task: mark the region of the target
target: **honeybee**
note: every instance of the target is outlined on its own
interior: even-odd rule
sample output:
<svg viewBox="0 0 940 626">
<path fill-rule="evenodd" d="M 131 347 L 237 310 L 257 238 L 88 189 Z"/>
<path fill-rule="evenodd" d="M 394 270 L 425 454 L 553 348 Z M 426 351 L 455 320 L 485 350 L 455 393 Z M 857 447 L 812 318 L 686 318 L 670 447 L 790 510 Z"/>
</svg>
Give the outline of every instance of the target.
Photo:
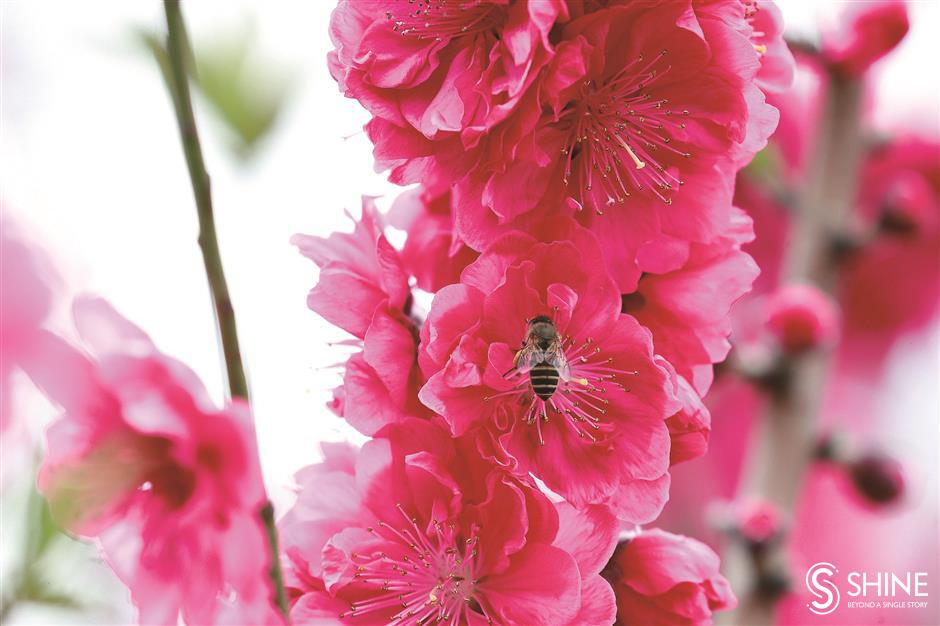
<svg viewBox="0 0 940 626">
<path fill-rule="evenodd" d="M 552 397 L 559 385 L 559 380 L 568 380 L 570 373 L 569 367 L 558 331 L 553 321 L 548 316 L 540 315 L 527 321 L 527 334 L 521 349 L 516 353 L 513 361 L 514 367 L 511 371 L 527 375 L 534 394 L 545 402 Z"/>
</svg>

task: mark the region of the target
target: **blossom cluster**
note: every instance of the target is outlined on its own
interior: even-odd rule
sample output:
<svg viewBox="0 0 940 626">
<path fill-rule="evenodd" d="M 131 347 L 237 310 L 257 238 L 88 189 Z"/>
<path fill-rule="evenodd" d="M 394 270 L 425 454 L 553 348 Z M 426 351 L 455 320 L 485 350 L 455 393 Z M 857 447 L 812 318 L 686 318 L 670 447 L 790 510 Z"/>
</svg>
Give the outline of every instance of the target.
<svg viewBox="0 0 940 626">
<path fill-rule="evenodd" d="M 384 215 L 368 197 L 352 232 L 323 237 L 296 235 L 292 241 L 320 270 L 307 305 L 355 339 L 329 408 L 370 439 L 364 446 L 324 445 L 322 461 L 297 473 L 297 501 L 279 524 L 293 620 L 298 623 L 515 624 L 708 623 L 713 612 L 736 603 L 712 550 L 692 539 L 640 527 L 655 521 L 669 498 L 670 467 L 706 453 L 711 420 L 702 400 L 729 348 L 730 306 L 749 290 L 759 270 L 742 246 L 753 239 L 752 220 L 732 203 L 735 175 L 765 145 L 779 118 L 766 95 L 786 88 L 794 73 L 778 10 L 771 2 L 724 0 L 708 2 L 473 1 L 417 0 L 410 2 L 341 0 L 331 16 L 329 67 L 342 92 L 368 109 L 376 166 L 398 184 L 411 185 Z M 405 245 L 395 248 L 386 235 L 389 227 L 406 231 Z"/>
<path fill-rule="evenodd" d="M 248 403 L 236 397 L 218 406 L 190 368 L 160 351 L 146 334 L 100 298 L 80 295 L 71 306 L 71 323 L 59 324 L 53 311 L 62 301 L 42 256 L 3 217 L 2 386 L 2 429 L 13 421 L 7 386 L 19 369 L 62 411 L 49 429 L 38 484 L 58 525 L 76 536 L 96 541 L 105 559 L 129 589 L 142 623 L 283 623 L 507 625 L 700 624 L 737 602 L 712 550 L 694 539 L 642 527 L 656 521 L 669 497 L 671 467 L 706 453 L 712 424 L 703 399 L 712 384 L 713 366 L 728 355 L 731 305 L 751 288 L 758 267 L 742 247 L 754 238 L 752 219 L 733 203 L 736 173 L 765 145 L 779 118 L 767 97 L 786 88 L 794 72 L 778 9 L 768 0 L 341 0 L 331 16 L 329 67 L 342 92 L 368 109 L 376 167 L 407 188 L 385 214 L 367 197 L 352 233 L 293 237 L 292 243 L 320 269 L 307 306 L 350 336 L 355 347 L 328 407 L 369 439 L 364 445 L 323 444 L 321 461 L 296 473 L 297 501 L 272 528 Z M 900 210 L 919 188 L 895 187 Z M 277 607 L 282 568 L 289 616 Z M 404 246 L 392 246 L 388 228 L 406 231 Z"/>
</svg>

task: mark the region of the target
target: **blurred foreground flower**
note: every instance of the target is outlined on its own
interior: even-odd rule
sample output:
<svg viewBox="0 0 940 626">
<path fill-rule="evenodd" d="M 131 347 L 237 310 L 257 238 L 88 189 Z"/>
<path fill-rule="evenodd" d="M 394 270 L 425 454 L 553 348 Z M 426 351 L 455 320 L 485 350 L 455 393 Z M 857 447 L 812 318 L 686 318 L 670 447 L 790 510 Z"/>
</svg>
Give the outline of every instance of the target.
<svg viewBox="0 0 940 626">
<path fill-rule="evenodd" d="M 12 424 L 12 391 L 10 384 L 12 373 L 38 349 L 42 335 L 40 329 L 53 308 L 53 286 L 56 280 L 51 266 L 43 251 L 29 242 L 12 218 L 7 215 L 6 208 L 0 205 L 0 283 L 3 292 L 0 301 L 0 432 L 5 433 Z"/>
<path fill-rule="evenodd" d="M 148 337 L 101 299 L 82 297 L 74 303 L 74 317 L 79 334 L 94 356 L 90 357 L 51 333 L 43 333 L 40 348 L 24 366 L 31 377 L 66 413 L 48 429 L 48 452 L 40 472 L 39 488 L 49 501 L 53 517 L 62 527 L 82 537 L 98 539 L 110 566 L 130 589 L 142 622 L 176 624 L 179 614 L 188 623 L 277 622 L 267 575 L 270 553 L 259 513 L 267 500 L 260 476 L 254 434 L 247 405 L 235 400 L 221 410 L 214 407 L 194 373 L 179 362 L 158 352 Z"/>
</svg>

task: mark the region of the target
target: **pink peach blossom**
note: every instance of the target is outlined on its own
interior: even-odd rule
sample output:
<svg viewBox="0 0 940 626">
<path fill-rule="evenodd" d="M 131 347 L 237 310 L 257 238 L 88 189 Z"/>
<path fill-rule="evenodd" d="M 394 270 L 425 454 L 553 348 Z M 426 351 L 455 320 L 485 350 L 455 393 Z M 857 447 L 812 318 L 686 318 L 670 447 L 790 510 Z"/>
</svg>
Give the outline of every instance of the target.
<svg viewBox="0 0 940 626">
<path fill-rule="evenodd" d="M 371 197 L 362 197 L 362 220 L 353 220 L 355 227 L 352 233 L 334 233 L 327 238 L 298 234 L 291 237 L 291 243 L 320 268 L 319 280 L 308 296 L 308 306 L 326 320 L 361 339 L 365 336 L 377 307 L 384 305 L 393 310 L 403 310 L 409 297 L 408 277 L 397 252 L 383 234 L 384 225 Z"/>
<path fill-rule="evenodd" d="M 558 516 L 558 530 L 552 545 L 563 549 L 577 560 L 581 581 L 581 607 L 568 626 L 606 625 L 613 621 L 616 608 L 614 597 L 609 585 L 599 574 L 615 549 L 620 522 L 604 506 L 594 505 L 577 509 L 562 501 L 553 503 Z M 463 476 L 462 487 L 465 498 L 478 501 L 487 499 L 487 484 L 494 466 L 479 454 L 479 442 L 470 437 L 452 438 L 445 422 L 436 416 L 430 419 L 413 419 L 387 427 L 379 434 L 391 442 L 398 455 L 410 455 L 430 449 L 456 475 Z M 540 496 L 540 489 L 531 477 L 519 476 L 515 479 L 526 494 L 528 508 L 540 515 L 551 517 L 551 513 L 544 510 L 547 501 Z"/>
<path fill-rule="evenodd" d="M 666 421 L 672 440 L 671 457 L 673 464 L 700 456 L 707 451 L 711 418 L 701 399 L 711 386 L 714 363 L 722 362 L 730 348 L 731 319 L 730 310 L 733 304 L 748 291 L 758 273 L 757 266 L 740 247 L 754 239 L 751 221 L 740 209 L 733 209 L 731 222 L 719 238 L 708 244 L 673 241 L 669 245 L 643 247 L 639 257 L 650 270 L 642 276 L 635 292 L 622 294 L 622 312 L 632 315 L 652 332 L 654 349 L 677 374 L 675 395 L 683 407 Z"/>
<path fill-rule="evenodd" d="M 398 251 L 392 247 L 383 233 L 384 226 L 372 198 L 363 198 L 362 215 L 351 234 L 335 233 L 326 238 L 295 234 L 290 241 L 320 267 L 319 281 L 308 296 L 308 306 L 328 321 L 353 335 L 362 349 L 347 360 L 342 388 L 335 391 L 331 407 L 364 434 L 371 435 L 385 424 L 422 412 L 421 404 L 417 400 L 417 391 L 423 382 L 416 361 L 417 339 L 416 323 L 409 315 L 413 300 L 409 286 L 409 277 Z"/>
<path fill-rule="evenodd" d="M 406 269 L 416 279 L 417 287 L 432 293 L 449 284 L 458 282 L 461 271 L 480 255 L 455 236 L 453 225 L 450 190 L 434 197 L 420 186 L 402 193 L 396 198 L 389 212 L 389 225 L 407 231 L 407 238 L 400 255 Z"/>
<path fill-rule="evenodd" d="M 713 14 L 683 2 L 656 4 L 634 3 L 573 11 L 576 17 L 552 32 L 557 39 L 554 56 L 542 72 L 533 95 L 521 101 L 512 117 L 482 136 L 478 145 L 469 147 L 451 139 L 430 140 L 414 131 L 376 117 L 366 128 L 376 147 L 377 169 L 390 168 L 393 183 L 422 182 L 434 191 L 454 186 L 455 227 L 458 238 L 480 251 L 500 234 L 514 228 L 526 230 L 535 222 L 582 209 L 578 219 L 596 231 L 618 284 L 626 291 L 633 290 L 642 271 L 635 256 L 642 245 L 663 237 L 708 243 L 728 221 L 734 172 L 765 144 L 777 121 L 776 110 L 768 105 L 755 82 L 762 65 L 745 4 Z"/>
<path fill-rule="evenodd" d="M 662 509 L 668 487 L 669 433 L 664 419 L 679 409 L 678 401 L 670 394 L 669 370 L 654 360 L 650 335 L 631 315 L 620 314 L 620 293 L 605 271 L 596 237 L 570 220 L 559 220 L 554 233 L 543 231 L 541 242 L 520 232 L 498 240 L 463 272 L 460 283 L 443 288 L 436 295 L 422 333 L 419 361 L 428 381 L 419 394 L 425 404 L 445 419 L 454 435 L 476 438 L 481 452 L 513 472 L 534 475 L 574 505 L 604 504 L 631 522 L 649 521 Z M 514 355 L 527 335 L 527 320 L 539 315 L 551 317 L 559 334 L 568 365 L 553 395 L 546 400 L 533 393 L 528 374 L 514 366 Z"/>
<path fill-rule="evenodd" d="M 893 50 L 905 37 L 910 27 L 906 3 L 902 0 L 877 0 L 872 2 L 850 4 L 840 17 L 838 25 L 823 34 L 823 55 L 830 67 L 847 76 L 859 76 L 877 61 Z"/>
<path fill-rule="evenodd" d="M 709 547 L 690 538 L 652 529 L 621 542 L 605 571 L 605 575 L 612 585 L 617 598 L 617 615 L 619 623 L 657 625 L 711 624 L 713 612 L 734 608 L 736 600 L 729 584 L 719 572 L 719 558 Z"/>
<path fill-rule="evenodd" d="M 790 88 L 794 78 L 795 62 L 792 54 L 783 36 L 784 27 L 782 15 L 779 8 L 774 2 L 766 0 L 744 0 L 746 20 L 752 28 L 750 38 L 761 57 L 761 67 L 756 77 L 756 85 L 765 92 L 771 93 L 784 91 Z"/>
<path fill-rule="evenodd" d="M 699 395 L 684 377 L 676 375 L 676 395 L 682 407 L 666 420 L 671 442 L 670 449 L 670 466 L 699 457 L 707 452 L 711 429 L 711 417 L 708 409 Z"/>
<path fill-rule="evenodd" d="M 529 90 L 541 67 L 552 57 L 549 33 L 556 22 L 567 18 L 564 0 L 474 0 L 449 3 L 431 0 L 406 3 L 389 0 L 341 0 L 331 16 L 330 34 L 336 49 L 328 55 L 330 70 L 345 95 L 356 99 L 376 117 L 433 139 L 443 135 L 469 142 L 510 114 Z"/>
<path fill-rule="evenodd" d="M 259 514 L 266 501 L 248 406 L 238 400 L 216 409 L 193 372 L 179 362 L 158 352 L 146 335 L 102 300 L 84 297 L 74 303 L 75 326 L 94 358 L 49 333 L 42 333 L 42 347 L 24 366 L 32 378 L 66 413 L 47 430 L 48 452 L 39 474 L 39 488 L 49 502 L 53 516 L 62 527 L 82 537 L 98 539 L 109 565 L 129 588 L 143 624 L 176 624 L 180 616 L 188 623 L 214 623 L 236 619 L 242 623 L 279 621 L 271 605 L 272 592 L 269 583 L 270 551 Z"/>
<path fill-rule="evenodd" d="M 479 475 L 448 459 L 445 434 L 442 455 L 428 450 L 404 455 L 390 439 L 374 439 L 359 451 L 337 444 L 324 448 L 325 460 L 298 473 L 298 501 L 280 523 L 294 601 L 291 615 L 296 622 L 319 621 L 330 615 L 341 623 L 360 624 L 388 623 L 417 624 L 430 620 L 451 624 L 567 624 L 583 613 L 591 624 L 612 616 L 613 598 L 595 583 L 600 566 L 589 553 L 571 554 L 564 549 L 575 537 L 576 529 L 559 532 L 559 515 L 549 501 L 536 490 L 493 468 Z M 610 534 L 611 524 L 596 520 L 577 527 Z M 582 583 L 581 567 L 594 569 L 588 583 Z M 605 554 L 601 539 L 597 555 Z"/>
<path fill-rule="evenodd" d="M 731 306 L 749 290 L 759 271 L 753 259 L 740 248 L 754 239 L 751 219 L 740 209 L 734 208 L 728 224 L 716 239 L 707 244 L 675 242 L 671 249 L 676 252 L 668 258 L 663 255 L 656 256 L 664 248 L 641 249 L 640 257 L 650 269 L 642 276 L 636 291 L 623 294 L 623 312 L 633 315 L 653 333 L 655 351 L 666 358 L 700 395 L 706 394 L 712 380 L 712 365 L 723 360 L 730 349 Z"/>
</svg>

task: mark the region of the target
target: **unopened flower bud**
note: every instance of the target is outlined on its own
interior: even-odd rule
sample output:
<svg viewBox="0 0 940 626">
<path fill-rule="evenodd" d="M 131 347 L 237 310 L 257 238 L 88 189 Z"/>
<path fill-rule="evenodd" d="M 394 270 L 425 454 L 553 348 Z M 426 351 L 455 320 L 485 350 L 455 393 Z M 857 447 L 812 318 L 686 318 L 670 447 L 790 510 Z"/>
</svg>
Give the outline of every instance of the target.
<svg viewBox="0 0 940 626">
<path fill-rule="evenodd" d="M 906 171 L 896 177 L 886 191 L 882 200 L 882 208 L 879 226 L 883 232 L 897 234 L 912 234 L 928 225 L 931 219 L 936 219 L 932 192 L 923 176 L 912 171 Z"/>
<path fill-rule="evenodd" d="M 765 545 L 781 536 L 783 532 L 783 516 L 777 507 L 767 501 L 752 501 L 741 506 L 738 512 L 737 532 L 751 545 Z"/>
<path fill-rule="evenodd" d="M 835 340 L 838 329 L 838 317 L 835 306 L 831 299 L 816 288 L 808 285 L 793 284 L 781 288 L 771 295 L 767 305 L 768 313 L 767 326 L 785 352 L 792 354 L 798 353 L 824 345 L 829 345 Z"/>
<path fill-rule="evenodd" d="M 887 505 L 896 502 L 904 493 L 906 481 L 902 465 L 898 460 L 886 454 L 879 452 L 865 453 L 857 459 L 847 465 L 847 470 L 853 485 L 857 491 L 868 503 L 879 506 Z"/>
<path fill-rule="evenodd" d="M 773 503 L 763 500 L 754 499 L 718 505 L 713 508 L 711 515 L 716 526 L 734 539 L 742 541 L 753 551 L 761 551 L 767 546 L 783 537 L 786 527 L 785 516 Z"/>
</svg>

